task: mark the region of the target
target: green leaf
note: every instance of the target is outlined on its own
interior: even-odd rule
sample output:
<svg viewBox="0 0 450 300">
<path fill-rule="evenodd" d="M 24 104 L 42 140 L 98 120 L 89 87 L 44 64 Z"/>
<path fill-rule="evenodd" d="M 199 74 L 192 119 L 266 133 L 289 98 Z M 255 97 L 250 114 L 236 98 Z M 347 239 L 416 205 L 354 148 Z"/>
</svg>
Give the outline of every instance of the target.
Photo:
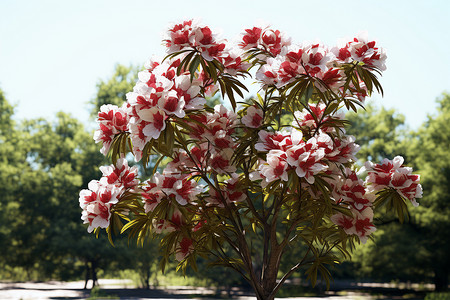
<svg viewBox="0 0 450 300">
<path fill-rule="evenodd" d="M 314 84 L 311 82 L 309 82 L 306 89 L 305 98 L 305 104 L 308 105 L 309 100 L 310 100 L 314 90 Z"/>
<path fill-rule="evenodd" d="M 159 165 L 161 162 L 165 157 L 164 155 L 161 155 L 156 162 L 154 166 L 152 171 L 152 175 L 156 173 L 157 171 L 157 169 Z"/>
<path fill-rule="evenodd" d="M 196 53 L 196 51 L 195 50 L 191 50 L 191 52 L 182 60 L 180 64 L 177 68 L 177 75 L 179 76 L 184 70 L 188 69 L 188 67 L 192 58 Z"/>
<path fill-rule="evenodd" d="M 122 228 L 121 233 L 123 233 L 130 228 L 132 228 L 136 226 L 140 221 L 139 219 L 135 219 L 125 224 Z"/>
<path fill-rule="evenodd" d="M 175 142 L 174 129 L 173 125 L 174 126 L 171 122 L 167 122 L 166 129 L 164 133 L 165 146 L 167 147 L 167 152 L 171 155 L 173 152 L 174 144 Z"/>
<path fill-rule="evenodd" d="M 197 70 L 200 64 L 200 60 L 204 59 L 199 55 L 198 55 L 190 62 L 189 69 L 190 76 L 190 80 L 192 83 L 195 73 Z"/>
</svg>

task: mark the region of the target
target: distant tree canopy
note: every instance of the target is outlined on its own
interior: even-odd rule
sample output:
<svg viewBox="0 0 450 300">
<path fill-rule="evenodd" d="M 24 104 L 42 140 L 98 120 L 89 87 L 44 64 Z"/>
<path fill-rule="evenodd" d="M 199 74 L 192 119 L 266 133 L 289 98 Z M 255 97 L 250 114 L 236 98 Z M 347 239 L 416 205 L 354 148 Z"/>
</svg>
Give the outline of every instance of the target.
<svg viewBox="0 0 450 300">
<path fill-rule="evenodd" d="M 107 104 L 111 104 L 115 105 L 120 106 L 126 101 L 126 93 L 132 91 L 137 79 L 138 68 L 132 66 L 128 67 L 123 65 L 118 64 L 115 68 L 114 73 L 111 77 L 105 81 L 104 80 L 100 80 L 97 85 L 97 95 L 90 103 L 92 107 L 91 116 L 97 117 L 97 113 L 102 105 Z"/>
<path fill-rule="evenodd" d="M 374 235 L 376 243 L 359 251 L 353 260 L 362 267 L 358 274 L 380 280 L 391 280 L 395 279 L 415 281 L 432 278 L 438 290 L 447 290 L 450 265 L 450 260 L 448 254 L 450 250 L 450 143 L 450 94 L 444 94 L 438 101 L 439 106 L 437 115 L 429 116 L 427 121 L 414 133 L 405 127 L 403 116 L 394 110 L 388 110 L 368 105 L 366 112 L 348 117 L 353 125 L 349 131 L 356 136 L 365 138 L 357 142 L 362 146 L 358 156 L 362 163 L 369 159 L 377 160 L 383 157 L 393 158 L 394 153 L 402 155 L 421 176 L 424 191 L 424 195 L 418 208 L 411 211 L 407 226 L 399 226 L 389 211 L 383 212 L 383 222 L 378 221 L 378 230 Z"/>
<path fill-rule="evenodd" d="M 434 273 L 435 283 L 438 290 L 443 290 L 448 289 L 450 265 L 450 149 L 450 94 L 444 93 L 438 100 L 438 110 L 436 115 L 429 116 L 427 121 L 417 133 L 417 142 L 414 148 L 415 163 L 421 174 L 423 179 L 423 187 L 426 192 L 421 206 L 413 213 L 413 217 L 421 234 L 422 242 L 428 254 L 421 259 L 426 259 Z"/>
<path fill-rule="evenodd" d="M 95 278 L 95 273 L 98 268 L 106 269 L 120 264 L 130 266 L 143 264 L 130 258 L 137 256 L 135 247 L 126 251 L 126 243 L 117 243 L 121 250 L 114 249 L 102 236 L 98 239 L 86 234 L 86 228 L 80 221 L 80 209 L 78 203 L 79 191 L 92 180 L 100 176 L 98 167 L 105 163 L 105 157 L 99 153 L 99 146 L 93 142 L 92 132 L 87 132 L 78 120 L 63 112 L 57 113 L 54 121 L 43 119 L 24 120 L 16 124 L 13 119 L 14 109 L 0 90 L 0 184 L 0 216 L 3 220 L 0 224 L 0 266 L 3 270 L 0 275 L 6 279 L 23 279 L 22 271 L 28 279 L 42 279 L 53 278 L 66 279 L 81 278 L 83 273 L 89 270 L 89 278 Z M 119 87 L 100 82 L 98 88 L 100 96 L 93 100 L 96 110 L 101 104 L 106 92 L 112 93 L 111 88 L 118 94 L 123 95 L 129 86 Z M 122 73 L 127 74 L 131 70 L 119 65 L 114 78 Z M 142 260 L 149 260 L 146 255 Z"/>
<path fill-rule="evenodd" d="M 369 102 L 363 111 L 361 108 L 358 114 L 350 112 L 346 115 L 351 123 L 351 127 L 347 128 L 349 133 L 357 137 L 357 141 L 361 148 L 358 154 L 358 158 L 363 162 L 371 160 L 378 163 L 383 157 L 392 158 L 396 155 L 406 156 L 406 151 L 407 143 L 405 143 L 404 138 L 407 134 L 405 127 L 405 117 L 393 109 L 388 110 L 383 107 L 379 108 Z"/>
<path fill-rule="evenodd" d="M 11 120 L 12 114 L 8 116 L 2 113 L 0 128 L 2 127 L 0 151 L 2 159 L 0 166 L 0 174 L 2 184 L 0 188 L 1 200 L 2 225 L 0 231 L 4 238 L 1 239 L 2 263 L 10 266 L 23 268 L 31 278 L 33 273 L 41 276 L 69 278 L 77 272 L 73 258 L 81 258 L 83 252 L 74 250 L 79 246 L 83 247 L 84 229 L 79 223 L 79 210 L 76 204 L 79 189 L 98 173 L 96 167 L 103 159 L 91 141 L 90 133 L 86 132 L 80 122 L 64 113 L 57 113 L 55 122 L 50 122 L 44 119 L 26 120 L 17 125 Z M 2 99 L 2 106 L 7 106 L 6 100 Z M 103 244 L 99 244 L 100 248 L 104 248 Z"/>
</svg>

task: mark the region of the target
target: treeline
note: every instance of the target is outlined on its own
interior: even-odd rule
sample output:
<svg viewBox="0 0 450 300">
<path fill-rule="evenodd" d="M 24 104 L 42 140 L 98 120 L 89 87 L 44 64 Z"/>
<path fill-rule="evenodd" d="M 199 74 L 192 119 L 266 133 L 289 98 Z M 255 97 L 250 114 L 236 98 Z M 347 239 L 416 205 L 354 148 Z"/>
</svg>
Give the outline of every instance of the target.
<svg viewBox="0 0 450 300">
<path fill-rule="evenodd" d="M 394 110 L 388 110 L 368 105 L 365 110 L 357 115 L 351 114 L 346 115 L 352 124 L 349 133 L 357 136 L 357 143 L 362 146 L 357 156 L 362 163 L 368 160 L 379 161 L 384 157 L 392 158 L 396 155 L 402 155 L 411 167 L 420 174 L 423 188 L 423 198 L 419 199 L 420 205 L 416 208 L 410 207 L 405 223 L 401 226 L 388 206 L 375 214 L 374 220 L 377 230 L 374 235 L 375 242 L 358 248 L 351 264 L 351 271 L 360 277 L 383 281 L 397 280 L 414 282 L 429 281 L 435 284 L 436 290 L 447 290 L 449 281 L 450 257 L 450 152 L 450 95 L 445 93 L 438 99 L 437 112 L 433 115 L 416 131 L 410 131 L 404 122 L 404 116 Z"/>
<path fill-rule="evenodd" d="M 150 272 L 158 262 L 158 250 L 155 242 L 151 242 L 142 249 L 118 237 L 115 248 L 110 246 L 104 235 L 97 237 L 88 234 L 80 218 L 80 209 L 78 205 L 78 194 L 91 180 L 100 178 L 101 174 L 97 167 L 107 163 L 92 138 L 92 132 L 88 132 L 76 118 L 64 113 L 58 113 L 53 122 L 43 119 L 13 121 L 14 109 L 0 90 L 0 279 L 6 280 L 85 279 L 96 279 L 98 269 L 110 274 L 119 270 L 130 269 L 140 274 L 144 286 L 149 287 Z M 355 135 L 362 147 L 359 153 L 361 164 L 366 160 L 378 161 L 384 157 L 391 158 L 399 154 L 422 176 L 424 195 L 418 208 L 411 209 L 405 225 L 401 226 L 388 208 L 376 214 L 375 221 L 378 229 L 374 235 L 376 242 L 357 248 L 353 260 L 333 270 L 335 277 L 342 278 L 387 281 L 396 280 L 418 282 L 434 282 L 437 290 L 447 289 L 450 266 L 450 95 L 444 94 L 438 100 L 438 111 L 432 116 L 416 131 L 409 130 L 404 122 L 404 117 L 396 111 L 375 107 L 369 104 L 362 113 L 346 115 L 353 124 L 349 133 Z M 136 79 L 137 70 L 118 65 L 110 80 L 98 82 L 97 96 L 91 103 L 93 118 L 102 104 L 121 105 L 127 92 L 131 90 Z M 196 276 L 229 285 L 243 284 L 232 272 L 210 272 L 202 263 Z"/>
<path fill-rule="evenodd" d="M 111 271 L 130 268 L 141 272 L 144 279 L 148 275 L 146 271 L 158 256 L 157 250 L 151 243 L 144 249 L 127 245 L 127 241 L 117 241 L 115 249 L 101 234 L 98 238 L 87 233 L 86 228 L 82 223 L 78 201 L 79 190 L 87 187 L 89 181 L 100 178 L 101 174 L 98 167 L 106 163 L 105 159 L 99 152 L 99 148 L 92 139 L 92 132 L 88 132 L 77 119 L 65 113 L 59 112 L 53 122 L 43 119 L 24 120 L 16 123 L 13 117 L 14 109 L 0 90 L 0 256 L 0 278 L 12 280 L 44 280 L 49 278 L 64 280 L 89 278 L 95 281 L 99 270 Z M 105 82 L 100 82 L 98 86 L 98 97 L 91 103 L 95 112 L 104 91 L 112 92 Z M 134 85 L 130 82 L 128 87 L 118 85 L 122 90 L 130 89 Z M 129 73 L 130 69 L 120 68 L 124 73 Z"/>
</svg>

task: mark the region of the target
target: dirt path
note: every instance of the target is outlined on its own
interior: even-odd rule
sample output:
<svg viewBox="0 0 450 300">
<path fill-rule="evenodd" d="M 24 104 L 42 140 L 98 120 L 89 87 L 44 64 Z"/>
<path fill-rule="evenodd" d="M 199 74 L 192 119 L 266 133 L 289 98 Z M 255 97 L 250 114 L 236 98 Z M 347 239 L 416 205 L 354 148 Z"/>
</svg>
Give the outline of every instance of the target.
<svg viewBox="0 0 450 300">
<path fill-rule="evenodd" d="M 116 299 L 139 300 L 150 299 L 154 300 L 183 299 L 194 299 L 209 300 L 214 299 L 214 290 L 206 288 L 178 287 L 169 287 L 162 289 L 145 290 L 139 289 L 135 289 L 131 280 L 115 280 L 103 279 L 99 281 L 102 294 L 96 299 L 101 299 L 102 296 L 109 299 Z M 68 282 L 51 281 L 39 283 L 31 282 L 16 283 L 0 282 L 0 300 L 9 300 L 13 299 L 18 300 L 23 300 L 78 299 L 87 299 L 89 296 L 89 290 L 83 290 L 84 281 Z M 344 296 L 316 297 L 279 298 L 285 300 L 292 300 L 296 299 L 307 300 L 323 299 L 330 300 L 365 300 L 374 298 L 366 296 L 348 294 Z M 232 299 L 245 300 L 256 300 L 256 298 L 244 293 L 244 294 L 235 293 L 236 297 Z"/>
</svg>

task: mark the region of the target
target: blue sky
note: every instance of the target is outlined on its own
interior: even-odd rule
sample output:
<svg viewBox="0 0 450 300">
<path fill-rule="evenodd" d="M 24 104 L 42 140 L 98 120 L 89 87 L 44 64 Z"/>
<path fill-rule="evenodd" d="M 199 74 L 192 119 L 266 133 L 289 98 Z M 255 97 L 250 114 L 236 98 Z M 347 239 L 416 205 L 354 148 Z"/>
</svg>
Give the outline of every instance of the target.
<svg viewBox="0 0 450 300">
<path fill-rule="evenodd" d="M 199 18 L 213 29 L 220 29 L 225 37 L 232 39 L 244 29 L 263 21 L 287 33 L 295 43 L 318 39 L 331 46 L 340 38 L 353 36 L 363 29 L 388 51 L 387 70 L 381 79 L 385 92 L 384 98 L 378 95 L 372 97 L 371 101 L 389 108 L 394 108 L 406 116 L 407 124 L 416 129 L 436 108 L 435 99 L 445 91 L 450 91 L 450 1 L 386 1 L 302 1 L 229 0 L 225 1 L 158 1 L 68 0 L 64 1 L 2 0 L 0 4 L 0 87 L 5 93 L 8 100 L 16 105 L 16 119 L 43 117 L 51 120 L 57 111 L 68 112 L 89 125 L 87 102 L 95 97 L 97 82 L 111 76 L 116 64 L 141 65 L 154 54 L 164 56 L 164 49 L 161 45 L 162 35 L 168 24 L 190 18 Z"/>
</svg>

